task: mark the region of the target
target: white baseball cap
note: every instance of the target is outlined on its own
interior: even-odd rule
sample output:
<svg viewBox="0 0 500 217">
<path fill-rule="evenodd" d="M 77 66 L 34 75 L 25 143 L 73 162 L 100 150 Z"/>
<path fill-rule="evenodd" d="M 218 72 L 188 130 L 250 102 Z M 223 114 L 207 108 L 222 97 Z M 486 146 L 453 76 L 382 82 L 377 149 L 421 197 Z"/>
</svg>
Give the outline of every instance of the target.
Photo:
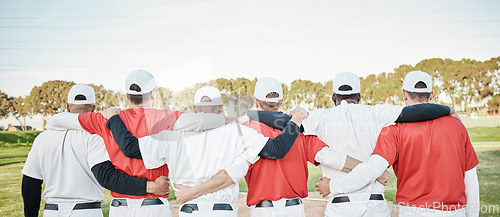
<svg viewBox="0 0 500 217">
<path fill-rule="evenodd" d="M 360 93 L 360 81 L 359 77 L 355 74 L 350 72 L 343 72 L 338 74 L 337 75 L 333 81 L 333 90 L 335 94 L 344 95 L 349 95 L 353 94 Z M 346 85 L 348 86 L 347 90 L 339 90 L 340 87 L 345 85 Z"/>
<path fill-rule="evenodd" d="M 95 104 L 95 93 L 93 88 L 87 85 L 74 85 L 70 90 L 68 93 L 68 97 L 67 102 L 69 104 Z M 78 100 L 76 99 L 78 95 L 84 96 L 79 98 L 82 98 Z"/>
<path fill-rule="evenodd" d="M 220 91 L 216 88 L 211 86 L 205 86 L 196 91 L 194 98 L 194 105 L 197 106 L 214 106 L 221 105 L 223 104 L 221 95 Z M 205 96 L 207 97 L 212 101 L 208 102 L 202 102 L 202 98 Z"/>
<path fill-rule="evenodd" d="M 432 92 L 432 80 L 431 76 L 427 73 L 420 71 L 412 71 L 407 74 L 404 79 L 403 84 L 403 90 L 405 90 L 411 92 L 423 92 L 428 93 Z M 426 86 L 426 88 L 417 88 L 415 87 L 418 82 L 422 81 Z"/>
<path fill-rule="evenodd" d="M 255 85 L 254 96 L 257 99 L 262 101 L 271 102 L 277 102 L 283 99 L 283 91 L 281 83 L 277 80 L 273 78 L 267 77 L 258 80 Z M 273 92 L 277 92 L 279 96 L 276 98 L 268 98 L 266 97 L 269 93 Z"/>
<path fill-rule="evenodd" d="M 137 70 L 132 72 L 127 78 L 125 84 L 126 93 L 129 94 L 137 95 L 141 95 L 150 92 L 156 88 L 156 83 L 153 75 L 150 73 L 146 71 L 141 69 L 142 70 Z M 136 84 L 140 87 L 141 91 L 131 90 L 130 87 L 132 84 Z"/>
</svg>

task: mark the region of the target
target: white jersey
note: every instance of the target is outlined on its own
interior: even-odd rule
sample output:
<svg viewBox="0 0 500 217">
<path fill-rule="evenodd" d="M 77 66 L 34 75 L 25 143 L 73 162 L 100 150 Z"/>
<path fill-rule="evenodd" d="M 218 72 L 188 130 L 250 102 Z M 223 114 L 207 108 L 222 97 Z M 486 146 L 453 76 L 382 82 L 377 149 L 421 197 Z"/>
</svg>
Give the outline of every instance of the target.
<svg viewBox="0 0 500 217">
<path fill-rule="evenodd" d="M 315 110 L 310 112 L 308 117 L 302 123 L 305 131 L 304 135 L 316 135 L 332 149 L 337 152 L 348 155 L 361 161 L 365 161 L 369 159 L 375 147 L 377 139 L 383 127 L 394 124 L 401 112 L 403 108 L 402 106 L 385 105 L 378 105 L 372 106 L 357 104 L 349 104 L 345 101 L 341 101 L 341 105 L 326 109 Z M 374 181 L 358 191 L 351 193 L 384 193 L 384 186 Z M 346 173 L 341 171 L 333 169 L 323 165 L 320 166 L 323 176 L 331 178 Z"/>
<path fill-rule="evenodd" d="M 197 132 L 165 131 L 152 135 L 140 138 L 139 144 L 144 163 L 147 169 L 155 168 L 167 164 L 170 170 L 170 179 L 175 184 L 181 184 L 191 186 L 195 186 L 202 183 L 218 173 L 218 172 L 231 166 L 237 157 L 245 160 L 249 163 L 254 163 L 259 159 L 258 155 L 267 142 L 269 138 L 263 136 L 252 129 L 238 124 L 228 124 L 215 129 L 205 131 Z M 187 203 L 200 203 L 219 202 L 236 203 L 239 192 L 239 187 L 237 181 L 245 175 L 248 169 L 248 164 L 236 179 L 230 175 L 236 183 L 221 190 L 201 196 Z"/>
<path fill-rule="evenodd" d="M 25 164 L 22 173 L 27 176 L 38 179 L 43 180 L 45 184 L 45 189 L 42 196 L 47 203 L 78 203 L 104 201 L 102 189 L 91 170 L 93 166 L 102 162 L 109 160 L 109 158 L 102 138 L 97 135 L 92 135 L 86 132 L 72 130 L 64 131 L 47 130 L 38 135 L 34 141 L 33 146 L 29 153 Z"/>
</svg>

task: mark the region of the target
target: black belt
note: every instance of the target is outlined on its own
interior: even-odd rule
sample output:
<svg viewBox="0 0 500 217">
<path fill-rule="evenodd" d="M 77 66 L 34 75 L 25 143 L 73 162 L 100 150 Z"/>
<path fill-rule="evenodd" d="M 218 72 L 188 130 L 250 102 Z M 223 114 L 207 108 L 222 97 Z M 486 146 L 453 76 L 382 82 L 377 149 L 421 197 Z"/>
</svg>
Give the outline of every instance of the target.
<svg viewBox="0 0 500 217">
<path fill-rule="evenodd" d="M 193 211 L 197 211 L 199 210 L 197 204 L 184 204 L 179 211 L 187 213 L 192 213 Z M 220 210 L 233 211 L 233 209 L 231 205 L 230 204 L 222 203 L 216 203 L 218 204 L 214 204 L 212 210 Z"/>
<path fill-rule="evenodd" d="M 101 203 L 99 202 L 91 202 L 89 203 L 77 203 L 73 208 L 73 210 L 92 209 L 100 209 L 101 207 Z M 44 209 L 47 210 L 53 210 L 58 211 L 58 204 L 56 204 L 46 203 Z"/>
<path fill-rule="evenodd" d="M 339 203 L 350 202 L 350 200 L 348 196 L 342 196 L 338 197 L 334 197 L 332 201 L 332 203 Z M 384 197 L 380 194 L 371 194 L 369 200 L 384 200 Z"/>
<path fill-rule="evenodd" d="M 292 206 L 302 204 L 302 200 L 299 198 L 293 198 L 295 199 L 290 199 L 286 200 L 285 207 L 288 206 Z M 273 202 L 268 200 L 264 200 L 260 202 L 254 207 L 274 207 L 273 204 Z"/>
<path fill-rule="evenodd" d="M 164 204 L 163 201 L 158 198 L 147 198 L 149 199 L 144 199 L 141 205 L 142 206 L 156 205 L 160 205 Z M 124 206 L 128 206 L 127 200 L 125 199 L 113 199 L 111 203 L 111 206 L 116 207 Z"/>
</svg>

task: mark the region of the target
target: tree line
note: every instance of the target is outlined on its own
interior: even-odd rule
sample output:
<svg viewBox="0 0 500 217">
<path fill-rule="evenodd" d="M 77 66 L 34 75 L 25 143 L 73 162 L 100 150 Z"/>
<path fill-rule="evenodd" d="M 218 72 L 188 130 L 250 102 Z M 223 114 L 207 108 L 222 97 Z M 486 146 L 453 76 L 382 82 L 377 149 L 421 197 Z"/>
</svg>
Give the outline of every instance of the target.
<svg viewBox="0 0 500 217">
<path fill-rule="evenodd" d="M 456 60 L 435 58 L 423 60 L 414 66 L 410 65 L 402 65 L 394 69 L 394 72 L 388 73 L 372 74 L 360 79 L 361 87 L 362 103 L 370 105 L 385 103 L 399 105 L 403 104 L 401 92 L 404 77 L 409 71 L 420 70 L 428 73 L 433 77 L 435 97 L 434 102 L 453 106 L 456 110 L 469 113 L 479 110 L 483 110 L 497 114 L 500 110 L 500 56 L 483 62 L 469 59 Z M 191 87 L 187 87 L 181 91 L 175 92 L 165 87 L 159 87 L 156 91 L 156 97 L 155 108 L 166 108 L 184 111 L 190 111 L 195 91 L 205 85 L 213 85 L 221 90 L 226 107 L 226 112 L 230 115 L 240 115 L 248 109 L 252 107 L 254 87 L 257 79 L 238 78 L 232 79 L 219 78 L 206 82 L 198 83 Z M 26 125 L 26 118 L 39 114 L 47 118 L 66 109 L 67 92 L 75 83 L 71 81 L 52 80 L 34 87 L 27 97 L 11 97 L 0 90 L 0 118 L 4 118 L 10 115 L 14 116 L 25 130 Z M 282 83 L 284 94 L 283 111 L 296 106 L 302 106 L 309 110 L 325 108 L 333 106 L 331 98 L 333 91 L 332 80 L 324 82 L 315 82 L 300 79 L 293 81 L 289 86 Z M 95 89 L 97 110 L 113 106 L 128 108 L 130 104 L 124 93 L 106 89 L 103 85 L 89 84 Z"/>
</svg>

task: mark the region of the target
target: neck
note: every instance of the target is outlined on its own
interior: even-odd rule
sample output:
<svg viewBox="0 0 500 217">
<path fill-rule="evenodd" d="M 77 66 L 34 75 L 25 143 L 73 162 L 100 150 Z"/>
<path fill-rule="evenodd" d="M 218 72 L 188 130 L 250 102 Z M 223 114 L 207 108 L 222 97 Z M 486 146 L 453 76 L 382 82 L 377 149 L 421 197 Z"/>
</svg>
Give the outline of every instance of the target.
<svg viewBox="0 0 500 217">
<path fill-rule="evenodd" d="M 139 108 L 151 108 L 151 106 L 143 104 L 138 104 L 140 105 L 132 105 L 131 108 L 135 110 Z"/>
<path fill-rule="evenodd" d="M 428 103 L 430 102 L 428 101 L 421 102 L 417 101 L 412 101 L 408 100 L 407 102 L 406 100 L 406 105 L 409 106 Z"/>
</svg>

